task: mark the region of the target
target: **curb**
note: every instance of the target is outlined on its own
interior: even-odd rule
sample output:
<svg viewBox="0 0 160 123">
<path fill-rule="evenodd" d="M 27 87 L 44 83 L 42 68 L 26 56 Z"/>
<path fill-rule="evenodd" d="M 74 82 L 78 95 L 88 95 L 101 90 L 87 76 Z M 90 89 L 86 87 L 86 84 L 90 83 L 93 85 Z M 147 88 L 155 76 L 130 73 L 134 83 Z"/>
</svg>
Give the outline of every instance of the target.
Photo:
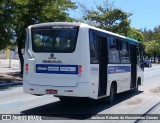
<svg viewBox="0 0 160 123">
<path fill-rule="evenodd" d="M 9 86 L 14 86 L 23 85 L 23 82 L 3 82 L 5 83 L 0 83 L 0 87 Z"/>
</svg>

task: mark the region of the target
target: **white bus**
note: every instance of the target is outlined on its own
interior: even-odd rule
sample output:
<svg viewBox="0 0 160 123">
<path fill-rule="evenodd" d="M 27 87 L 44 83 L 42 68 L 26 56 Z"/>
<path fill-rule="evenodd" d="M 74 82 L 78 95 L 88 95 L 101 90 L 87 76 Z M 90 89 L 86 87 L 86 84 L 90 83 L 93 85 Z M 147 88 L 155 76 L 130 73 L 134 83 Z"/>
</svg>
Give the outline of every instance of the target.
<svg viewBox="0 0 160 123">
<path fill-rule="evenodd" d="M 141 44 L 137 41 L 133 39 L 129 38 L 107 31 L 93 27 L 83 23 L 55 22 L 51 22 L 49 23 L 44 23 L 32 25 L 27 28 L 27 38 L 25 46 L 24 65 L 24 82 L 23 84 L 24 92 L 35 95 L 40 95 L 51 94 L 57 97 L 61 100 L 67 100 L 73 97 L 85 97 L 95 99 L 108 99 L 111 104 L 114 101 L 115 95 L 122 92 L 130 90 L 138 90 L 138 86 L 143 84 L 143 49 Z"/>
</svg>

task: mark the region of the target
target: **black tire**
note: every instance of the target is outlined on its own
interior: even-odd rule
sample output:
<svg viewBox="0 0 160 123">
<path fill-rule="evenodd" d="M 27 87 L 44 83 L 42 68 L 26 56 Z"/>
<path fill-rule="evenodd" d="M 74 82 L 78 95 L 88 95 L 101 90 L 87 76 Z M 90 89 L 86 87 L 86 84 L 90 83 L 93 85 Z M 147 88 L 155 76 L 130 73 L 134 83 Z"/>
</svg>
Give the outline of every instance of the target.
<svg viewBox="0 0 160 123">
<path fill-rule="evenodd" d="M 139 87 L 139 83 L 140 79 L 139 81 L 138 79 L 136 88 L 133 89 L 133 92 L 136 93 L 138 92 Z"/>
<path fill-rule="evenodd" d="M 133 89 L 133 92 L 136 93 L 138 92 L 139 85 L 137 85 L 137 87 Z"/>
<path fill-rule="evenodd" d="M 63 102 L 73 101 L 72 100 L 72 98 L 71 97 L 67 97 L 61 96 L 60 98 L 59 96 L 59 100 Z"/>
<path fill-rule="evenodd" d="M 108 99 L 108 103 L 110 104 L 114 104 L 113 103 L 115 100 L 116 92 L 116 88 L 112 83 L 110 90 L 110 95 Z"/>
</svg>

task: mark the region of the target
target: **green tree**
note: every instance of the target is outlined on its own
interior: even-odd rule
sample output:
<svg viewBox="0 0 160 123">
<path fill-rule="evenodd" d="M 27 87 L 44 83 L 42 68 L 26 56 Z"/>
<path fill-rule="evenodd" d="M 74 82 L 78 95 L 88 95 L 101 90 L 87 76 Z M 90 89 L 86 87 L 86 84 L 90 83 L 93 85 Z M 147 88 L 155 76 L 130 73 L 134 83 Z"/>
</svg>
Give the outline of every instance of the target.
<svg viewBox="0 0 160 123">
<path fill-rule="evenodd" d="M 11 31 L 10 24 L 10 19 L 11 21 L 10 16 L 11 10 L 9 4 L 9 2 L 7 1 L 4 3 L 2 0 L 0 3 L 0 50 L 3 50 L 1 49 L 7 48 L 8 45 L 10 45 L 10 41 L 13 37 L 13 35 Z"/>
<path fill-rule="evenodd" d="M 69 0 L 33 0 L 15 0 L 9 1 L 11 0 L 5 0 L 7 1 L 2 1 L 0 5 L 3 7 L 6 3 L 7 5 L 7 7 L 5 7 L 3 12 L 4 16 L 10 15 L 8 19 L 10 23 L 8 24 L 9 28 L 11 31 L 11 33 L 15 33 L 15 35 L 17 42 L 18 48 L 18 52 L 21 63 L 21 74 L 23 71 L 23 67 L 24 61 L 23 56 L 21 51 L 24 46 L 25 36 L 25 28 L 30 25 L 32 24 L 46 22 L 53 21 L 51 22 L 60 21 L 72 21 L 72 18 L 70 18 L 68 13 L 67 12 L 68 9 L 74 9 L 77 7 L 74 2 L 72 2 Z M 6 24 L 4 21 L 4 25 Z M 9 13 L 8 11 L 9 8 Z"/>
<path fill-rule="evenodd" d="M 133 38 L 139 41 L 143 42 L 144 38 L 141 32 L 137 30 L 134 28 L 130 27 L 130 22 L 129 18 L 132 14 L 131 13 L 127 13 L 119 9 L 115 8 L 114 7 L 113 3 L 109 3 L 108 0 L 104 1 L 103 5 L 97 5 L 96 8 L 97 6 L 96 10 L 90 9 L 89 9 L 84 5 L 80 3 L 79 3 L 83 11 L 84 16 L 83 17 L 85 22 L 89 23 L 89 24 L 105 30 L 120 34 L 128 37 Z"/>
<path fill-rule="evenodd" d="M 144 37 L 142 33 L 136 29 L 131 27 L 128 29 L 128 35 L 127 36 L 131 38 L 135 39 L 142 42 L 143 44 L 144 40 Z"/>
<path fill-rule="evenodd" d="M 149 58 L 153 56 L 154 58 L 154 63 L 155 61 L 155 57 L 159 56 L 160 54 L 160 43 L 156 41 L 151 41 L 147 42 L 144 42 L 145 48 L 146 57 L 147 55 Z"/>
<path fill-rule="evenodd" d="M 98 5 L 96 6 L 96 10 L 91 9 L 87 9 L 85 6 L 81 6 L 86 10 L 84 11 L 85 13 L 84 17 L 83 17 L 85 21 L 99 28 L 106 30 L 123 35 L 127 36 L 128 35 L 128 31 L 130 28 L 130 22 L 129 18 L 132 14 L 131 13 L 127 13 L 117 8 L 114 8 L 113 3 L 109 3 L 108 0 L 107 0 L 103 2 L 103 5 Z"/>
<path fill-rule="evenodd" d="M 160 55 L 160 26 L 155 27 L 153 30 L 147 30 L 145 27 L 145 29 L 141 31 L 143 35 L 144 39 L 144 42 L 143 42 L 145 46 L 145 50 L 146 56 L 150 57 L 154 57 L 154 63 L 155 61 L 155 57 L 159 57 Z"/>
<path fill-rule="evenodd" d="M 142 29 L 141 32 L 144 38 L 144 41 L 151 41 L 153 38 L 153 31 L 151 30 L 147 30 L 145 27 L 143 31 Z"/>
</svg>

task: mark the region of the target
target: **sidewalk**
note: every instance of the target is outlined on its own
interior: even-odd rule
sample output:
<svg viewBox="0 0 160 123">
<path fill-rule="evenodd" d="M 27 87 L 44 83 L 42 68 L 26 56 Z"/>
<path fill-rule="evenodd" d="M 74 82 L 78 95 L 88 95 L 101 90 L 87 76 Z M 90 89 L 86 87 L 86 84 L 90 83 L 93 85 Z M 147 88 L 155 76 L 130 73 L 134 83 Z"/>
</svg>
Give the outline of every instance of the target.
<svg viewBox="0 0 160 123">
<path fill-rule="evenodd" d="M 19 60 L 11 60 L 11 66 L 9 69 L 9 59 L 5 60 L 7 59 L 0 59 L 0 87 L 12 86 L 17 85 L 21 85 L 23 84 L 22 79 L 23 78 L 19 75 L 20 69 L 20 64 Z"/>
<path fill-rule="evenodd" d="M 11 60 L 11 68 L 9 68 L 9 59 L 5 60 L 7 59 L 0 59 L 0 73 L 5 73 L 16 72 L 20 72 L 20 64 L 19 60 Z"/>
</svg>

